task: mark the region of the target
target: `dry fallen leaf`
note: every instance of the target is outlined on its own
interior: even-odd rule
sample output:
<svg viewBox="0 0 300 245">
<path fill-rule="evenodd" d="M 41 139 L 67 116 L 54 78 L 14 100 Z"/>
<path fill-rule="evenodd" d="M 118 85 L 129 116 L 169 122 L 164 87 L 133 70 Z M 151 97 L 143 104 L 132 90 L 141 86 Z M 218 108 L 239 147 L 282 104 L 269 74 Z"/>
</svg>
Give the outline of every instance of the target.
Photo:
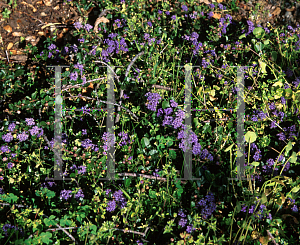
<svg viewBox="0 0 300 245">
<path fill-rule="evenodd" d="M 276 7 L 276 8 L 272 13 L 273 17 L 279 15 L 281 11 L 280 7 Z"/>
<path fill-rule="evenodd" d="M 52 0 L 43 0 L 44 4 L 47 6 L 51 6 L 52 4 Z"/>
<path fill-rule="evenodd" d="M 8 25 L 6 25 L 5 27 L 4 25 L 4 30 L 5 30 L 10 33 L 11 31 L 12 33 L 12 27 Z"/>
<path fill-rule="evenodd" d="M 212 17 L 219 20 L 221 18 L 221 14 L 214 13 L 214 15 Z"/>
<path fill-rule="evenodd" d="M 38 10 L 31 4 L 27 3 L 23 1 L 20 3 L 28 6 L 32 8 L 34 13 L 35 12 Z"/>
<path fill-rule="evenodd" d="M 17 50 L 10 50 L 11 55 L 22 55 L 25 54 L 21 51 Z"/>
<path fill-rule="evenodd" d="M 94 32 L 98 33 L 98 25 L 101 23 L 109 23 L 110 22 L 107 18 L 103 17 L 99 17 L 101 18 L 97 18 L 97 20 L 95 22 L 94 28 Z"/>
<path fill-rule="evenodd" d="M 7 50 L 9 50 L 13 47 L 13 43 L 11 41 L 7 46 Z"/>
<path fill-rule="evenodd" d="M 33 36 L 28 36 L 24 39 L 27 41 L 34 41 L 37 39 Z"/>
<path fill-rule="evenodd" d="M 38 34 L 39 35 L 41 36 L 46 35 L 44 31 L 39 31 Z"/>
<path fill-rule="evenodd" d="M 224 1 L 225 0 L 217 0 L 218 3 L 220 3 Z"/>
<path fill-rule="evenodd" d="M 44 12 L 40 12 L 42 13 L 40 15 L 44 17 L 48 15 Z"/>
<path fill-rule="evenodd" d="M 22 36 L 23 36 L 23 33 L 19 32 L 13 32 L 12 35 L 16 37 L 17 35 L 17 37 Z"/>
<path fill-rule="evenodd" d="M 200 0 L 200 3 L 211 4 L 211 2 L 207 0 Z"/>
</svg>

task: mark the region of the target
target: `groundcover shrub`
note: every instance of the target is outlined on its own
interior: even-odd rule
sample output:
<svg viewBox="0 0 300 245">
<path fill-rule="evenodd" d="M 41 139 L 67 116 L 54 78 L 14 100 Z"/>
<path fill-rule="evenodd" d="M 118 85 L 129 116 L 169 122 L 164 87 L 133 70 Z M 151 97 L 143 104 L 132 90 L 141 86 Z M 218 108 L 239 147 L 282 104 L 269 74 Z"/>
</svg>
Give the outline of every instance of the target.
<svg viewBox="0 0 300 245">
<path fill-rule="evenodd" d="M 93 24 L 86 15 L 73 25 L 72 42 L 58 45 L 56 36 L 46 39 L 41 46 L 28 46 L 29 62 L 26 66 L 1 64 L 1 101 L 3 109 L 3 124 L 0 132 L 1 140 L 1 196 L 1 244 L 226 244 L 299 244 L 299 238 L 299 119 L 299 27 L 276 28 L 256 26 L 250 21 L 235 23 L 225 4 L 200 5 L 192 1 L 171 3 L 139 1 L 124 1 L 119 2 L 99 1 L 100 17 Z M 53 180 L 54 165 L 55 71 L 48 66 L 62 66 L 61 78 L 63 102 L 62 121 L 63 176 L 72 180 Z M 238 172 L 236 161 L 237 93 L 237 66 L 244 66 L 244 89 L 245 115 L 244 119 L 245 173 L 247 180 L 236 179 Z M 114 72 L 115 110 L 115 123 L 114 134 L 108 132 L 105 123 L 107 115 L 107 71 Z M 188 63 L 192 66 L 192 129 L 185 125 L 185 67 Z M 115 180 L 101 180 L 107 176 L 107 155 L 114 143 L 115 151 Z M 192 153 L 193 177 L 200 180 L 180 180 L 184 175 L 184 154 L 187 150 Z M 85 10 L 90 7 L 90 2 L 66 2 Z"/>
</svg>

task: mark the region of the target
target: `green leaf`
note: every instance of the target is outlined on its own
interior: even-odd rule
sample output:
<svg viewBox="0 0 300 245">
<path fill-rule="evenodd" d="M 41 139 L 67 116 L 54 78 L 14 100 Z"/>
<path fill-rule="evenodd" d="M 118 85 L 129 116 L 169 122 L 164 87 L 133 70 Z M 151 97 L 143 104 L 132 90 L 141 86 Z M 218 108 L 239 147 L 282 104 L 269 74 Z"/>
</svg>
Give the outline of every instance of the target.
<svg viewBox="0 0 300 245">
<path fill-rule="evenodd" d="M 299 191 L 300 187 L 298 186 L 294 187 L 291 191 L 292 192 L 294 192 L 294 193 Z"/>
<path fill-rule="evenodd" d="M 170 107 L 169 101 L 163 101 L 162 104 L 162 108 L 165 109 L 169 107 Z"/>
<path fill-rule="evenodd" d="M 247 35 L 243 34 L 238 38 L 241 39 L 242 39 L 246 37 L 246 36 Z"/>
<path fill-rule="evenodd" d="M 231 150 L 234 145 L 233 143 L 232 145 L 231 145 L 224 150 L 224 152 L 227 152 Z"/>
<path fill-rule="evenodd" d="M 15 76 L 18 77 L 24 74 L 24 70 L 20 69 L 18 69 L 17 71 L 16 69 Z"/>
<path fill-rule="evenodd" d="M 150 190 L 149 193 L 150 198 L 156 198 L 156 192 L 152 190 Z"/>
<path fill-rule="evenodd" d="M 293 92 L 291 88 L 287 88 L 285 91 L 285 97 L 284 95 L 285 99 L 291 99 L 292 97 Z"/>
<path fill-rule="evenodd" d="M 293 147 L 293 146 L 291 141 L 289 141 L 285 148 L 285 154 L 289 154 L 288 153 Z"/>
<path fill-rule="evenodd" d="M 266 63 L 261 61 L 259 58 L 258 62 L 259 60 L 259 63 L 262 73 L 267 73 L 266 70 Z"/>
<path fill-rule="evenodd" d="M 251 164 L 256 167 L 259 166 L 260 163 L 258 162 L 252 162 Z"/>
<path fill-rule="evenodd" d="M 148 138 L 144 137 L 143 137 L 141 141 L 142 143 L 143 148 L 145 148 L 146 147 L 147 149 L 150 144 L 150 142 Z"/>
<path fill-rule="evenodd" d="M 258 27 L 253 30 L 253 34 L 257 37 L 262 35 L 264 33 L 264 29 L 262 27 Z"/>
<path fill-rule="evenodd" d="M 271 53 L 272 57 L 272 61 L 275 62 L 276 62 L 277 58 L 277 52 L 276 51 L 272 51 Z"/>
<path fill-rule="evenodd" d="M 236 206 L 236 211 L 238 214 L 241 210 L 241 205 L 239 201 L 237 201 Z"/>
<path fill-rule="evenodd" d="M 126 189 L 130 186 L 131 180 L 131 178 L 129 178 L 125 180 L 125 185 Z"/>
<path fill-rule="evenodd" d="M 169 155 L 171 159 L 176 159 L 176 152 L 173 150 L 169 150 Z"/>
<path fill-rule="evenodd" d="M 267 202 L 267 198 L 265 194 L 266 193 L 262 193 L 262 197 L 261 201 L 262 199 L 262 204 Z"/>
<path fill-rule="evenodd" d="M 290 163 L 295 163 L 297 160 L 297 156 L 296 152 L 293 152 L 292 155 L 289 160 Z"/>
<path fill-rule="evenodd" d="M 257 137 L 255 133 L 256 132 L 248 131 L 245 136 L 245 138 L 246 142 L 251 143 L 255 142 Z"/>
</svg>

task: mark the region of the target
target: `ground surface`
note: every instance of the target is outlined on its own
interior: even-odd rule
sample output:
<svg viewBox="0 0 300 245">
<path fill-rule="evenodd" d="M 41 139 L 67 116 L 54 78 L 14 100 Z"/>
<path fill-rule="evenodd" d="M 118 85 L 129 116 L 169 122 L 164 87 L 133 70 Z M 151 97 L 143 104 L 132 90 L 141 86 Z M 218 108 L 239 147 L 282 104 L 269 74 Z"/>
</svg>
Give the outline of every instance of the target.
<svg viewBox="0 0 300 245">
<path fill-rule="evenodd" d="M 80 13 L 75 3 L 65 4 L 61 1 L 55 0 L 16 0 L 16 7 L 7 4 L 6 1 L 1 0 L 0 7 L 2 13 L 0 20 L 0 34 L 2 38 L 0 53 L 0 59 L 10 62 L 15 62 L 22 63 L 26 62 L 27 57 L 24 53 L 25 44 L 30 43 L 38 46 L 43 45 L 42 41 L 47 37 L 51 37 L 56 33 L 59 41 L 63 43 L 70 41 L 71 37 L 68 32 L 73 28 L 72 24 L 80 18 Z M 300 5 L 285 1 L 273 0 L 266 1 L 262 0 L 245 2 L 237 0 L 235 5 L 240 8 L 232 14 L 235 21 L 240 21 L 243 19 L 249 19 L 257 24 L 261 24 L 264 28 L 269 21 L 275 27 L 289 25 L 295 26 L 300 22 Z M 92 26 L 94 17 L 102 11 L 95 6 L 86 11 L 80 10 L 90 19 Z M 11 11 L 9 18 L 3 18 L 5 9 Z M 200 4 L 210 4 L 211 0 L 199 0 Z M 233 1 L 227 1 L 217 0 L 217 2 L 228 3 Z M 233 6 L 230 4 L 227 6 Z"/>
</svg>

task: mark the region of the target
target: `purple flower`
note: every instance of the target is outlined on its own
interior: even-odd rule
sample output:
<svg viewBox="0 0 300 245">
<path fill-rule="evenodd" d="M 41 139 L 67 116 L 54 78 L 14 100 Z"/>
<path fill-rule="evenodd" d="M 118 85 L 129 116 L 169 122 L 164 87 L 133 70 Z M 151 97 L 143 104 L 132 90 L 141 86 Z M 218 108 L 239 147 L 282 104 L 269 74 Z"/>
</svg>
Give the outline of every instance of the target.
<svg viewBox="0 0 300 245">
<path fill-rule="evenodd" d="M 83 27 L 81 23 L 80 22 L 76 22 L 73 24 L 76 29 L 81 29 Z"/>
<path fill-rule="evenodd" d="M 6 145 L 2 145 L 0 149 L 3 153 L 5 152 L 9 153 L 10 151 L 9 147 Z"/>
<path fill-rule="evenodd" d="M 14 131 L 14 130 L 16 126 L 16 124 L 15 123 L 11 123 L 10 125 L 9 123 L 8 129 L 10 132 Z"/>
<path fill-rule="evenodd" d="M 130 97 L 125 94 L 123 95 L 124 99 L 128 99 Z"/>
<path fill-rule="evenodd" d="M 171 18 L 171 19 L 176 20 L 176 15 L 173 15 Z"/>
<path fill-rule="evenodd" d="M 106 189 L 106 195 L 108 195 L 111 191 L 111 189 Z"/>
<path fill-rule="evenodd" d="M 180 219 L 178 224 L 180 225 L 178 226 L 185 227 L 186 226 L 187 220 L 187 219 L 182 218 Z"/>
<path fill-rule="evenodd" d="M 13 137 L 11 133 L 7 133 L 7 134 L 2 135 L 2 139 L 6 142 L 8 143 L 12 141 L 13 139 Z"/>
<path fill-rule="evenodd" d="M 85 39 L 83 38 L 77 40 L 81 43 L 84 43 Z"/>
<path fill-rule="evenodd" d="M 269 109 L 271 110 L 275 110 L 276 108 L 275 103 L 273 102 L 270 104 L 269 102 Z"/>
<path fill-rule="evenodd" d="M 208 17 L 209 19 L 213 17 L 214 13 L 215 12 L 210 11 L 212 12 L 209 12 Z"/>
<path fill-rule="evenodd" d="M 182 5 L 182 10 L 186 12 L 188 11 L 188 7 L 186 5 Z"/>
<path fill-rule="evenodd" d="M 171 108 L 168 108 L 164 109 L 165 116 L 166 115 L 170 115 L 173 111 L 173 109 Z"/>
<path fill-rule="evenodd" d="M 152 25 L 151 21 L 148 21 L 147 23 L 151 28 L 152 26 Z"/>
<path fill-rule="evenodd" d="M 107 207 L 106 211 L 107 210 L 109 212 L 113 212 L 116 208 L 116 203 L 113 199 L 112 201 L 109 201 Z"/>
<path fill-rule="evenodd" d="M 295 205 L 290 209 L 294 212 L 298 212 L 298 207 Z"/>
<path fill-rule="evenodd" d="M 178 213 L 178 217 L 179 216 L 183 218 L 185 218 L 186 217 L 186 213 L 185 215 L 184 213 L 181 209 Z"/>
<path fill-rule="evenodd" d="M 164 13 L 160 10 L 158 10 L 158 13 L 160 14 Z"/>
<path fill-rule="evenodd" d="M 92 28 L 93 30 L 93 26 L 89 24 L 85 24 L 84 28 L 88 33 Z"/>
<path fill-rule="evenodd" d="M 31 126 L 35 125 L 35 123 L 33 118 L 25 118 L 25 120 L 27 124 L 27 126 Z"/>
<path fill-rule="evenodd" d="M 221 4 L 218 4 L 218 7 L 222 10 L 226 10 L 226 7 Z"/>
<path fill-rule="evenodd" d="M 285 105 L 286 103 L 286 99 L 283 97 L 281 97 L 281 103 Z"/>
<path fill-rule="evenodd" d="M 170 12 L 168 11 L 166 11 L 166 15 L 170 15 Z"/>
<path fill-rule="evenodd" d="M 84 195 L 82 189 L 79 189 L 77 193 L 75 195 L 76 200 L 77 199 L 84 198 Z"/>
<path fill-rule="evenodd" d="M 159 102 L 160 99 L 161 101 L 161 96 L 157 93 L 153 93 L 149 92 L 144 95 L 147 96 L 148 103 L 147 105 L 147 109 L 148 109 L 152 111 L 156 111 L 156 108 Z"/>
<path fill-rule="evenodd" d="M 178 106 L 178 102 L 177 104 L 174 100 L 170 100 L 170 103 L 171 107 L 176 108 Z"/>
<path fill-rule="evenodd" d="M 39 132 L 40 128 L 39 128 L 36 126 L 35 126 L 31 129 L 29 129 L 30 134 L 33 136 L 33 135 L 37 135 Z"/>
<path fill-rule="evenodd" d="M 76 71 L 70 74 L 70 80 L 73 81 L 77 81 L 78 77 L 78 73 Z"/>
<path fill-rule="evenodd" d="M 82 135 L 86 135 L 87 133 L 87 129 L 82 129 Z"/>
<path fill-rule="evenodd" d="M 194 230 L 196 229 L 192 227 L 194 226 L 191 224 L 187 226 L 186 232 L 189 233 L 190 233 Z"/>
<path fill-rule="evenodd" d="M 20 133 L 22 134 L 18 134 L 17 138 L 20 142 L 25 141 L 27 140 L 29 136 L 24 132 Z"/>
<path fill-rule="evenodd" d="M 9 162 L 7 165 L 8 169 L 10 169 L 14 167 L 14 163 Z"/>
<path fill-rule="evenodd" d="M 63 199 L 67 200 L 71 197 L 73 196 L 71 195 L 72 191 L 70 190 L 62 190 L 60 194 L 60 199 L 62 200 Z"/>
<path fill-rule="evenodd" d="M 78 169 L 78 174 L 85 174 L 86 172 L 86 166 L 82 165 L 78 167 L 79 171 Z M 80 169 L 79 170 L 79 168 L 80 168 Z"/>
<path fill-rule="evenodd" d="M 74 45 L 70 47 L 70 49 L 72 52 L 77 53 L 78 52 L 78 48 L 76 44 L 74 44 Z"/>
<path fill-rule="evenodd" d="M 48 48 L 48 50 L 53 50 L 57 48 L 55 44 L 51 44 Z"/>
</svg>

